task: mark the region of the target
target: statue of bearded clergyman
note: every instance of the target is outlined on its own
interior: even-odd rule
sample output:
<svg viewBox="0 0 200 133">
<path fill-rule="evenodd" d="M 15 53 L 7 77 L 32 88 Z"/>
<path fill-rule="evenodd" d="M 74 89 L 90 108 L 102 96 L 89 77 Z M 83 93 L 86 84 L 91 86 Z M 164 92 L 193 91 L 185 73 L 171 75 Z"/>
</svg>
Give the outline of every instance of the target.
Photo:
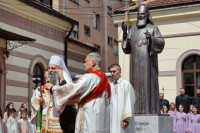
<svg viewBox="0 0 200 133">
<path fill-rule="evenodd" d="M 138 9 L 137 19 L 137 23 L 136 26 L 130 29 L 129 33 L 127 33 L 127 26 L 123 23 L 122 22 L 123 38 L 122 48 L 125 54 L 131 54 L 131 64 L 130 77 L 130 81 L 134 88 L 136 93 L 136 98 L 135 113 L 148 114 L 158 114 L 159 112 L 159 98 L 158 75 L 158 65 L 157 54 L 162 52 L 165 43 L 163 39 L 157 26 L 155 26 L 153 22 L 149 12 L 148 7 L 144 5 L 140 5 Z"/>
</svg>

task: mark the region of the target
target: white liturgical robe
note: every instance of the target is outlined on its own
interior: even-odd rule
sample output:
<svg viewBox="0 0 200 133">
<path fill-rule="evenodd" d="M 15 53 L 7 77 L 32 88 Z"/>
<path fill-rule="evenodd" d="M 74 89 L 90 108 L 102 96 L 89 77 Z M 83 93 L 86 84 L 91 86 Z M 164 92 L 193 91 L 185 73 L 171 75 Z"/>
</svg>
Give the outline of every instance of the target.
<svg viewBox="0 0 200 133">
<path fill-rule="evenodd" d="M 79 107 L 76 119 L 75 132 L 76 133 L 109 133 L 110 124 L 109 121 L 110 117 L 109 116 L 109 100 L 107 91 L 105 89 L 102 94 L 98 97 L 85 103 L 79 104 Z M 63 86 L 58 87 L 54 86 L 53 88 L 53 92 L 54 102 L 57 109 L 60 113 L 62 112 L 64 108 L 67 103 L 70 104 L 78 103 L 90 93 L 93 89 L 97 87 L 97 85 L 101 84 L 101 80 L 100 77 L 95 74 L 89 73 L 88 74 L 84 74 L 76 83 L 70 83 Z"/>
<path fill-rule="evenodd" d="M 53 131 L 55 131 L 56 130 L 61 132 L 62 131 L 59 123 L 59 117 L 56 115 L 54 115 L 56 111 L 55 107 L 53 105 L 53 99 L 51 95 L 49 90 L 43 89 L 43 91 L 42 95 L 45 101 L 43 106 L 42 117 L 42 127 L 43 129 L 47 129 Z M 38 87 L 34 92 L 32 97 L 31 100 L 31 114 L 32 112 L 31 124 L 36 124 L 37 117 L 37 113 L 40 107 L 39 103 L 39 99 L 41 94 L 40 89 L 40 87 Z M 43 87 L 44 89 L 44 86 Z"/>
<path fill-rule="evenodd" d="M 19 130 L 17 118 L 12 118 L 14 117 L 10 116 L 7 121 L 7 133 L 19 133 Z"/>
<path fill-rule="evenodd" d="M 111 94 L 110 113 L 110 133 L 135 133 L 135 124 L 134 113 L 135 95 L 134 90 L 132 86 L 128 81 L 124 80 L 121 78 L 120 77 L 117 81 L 117 84 L 114 84 L 115 80 L 111 85 Z M 124 128 L 122 128 L 121 124 L 123 120 L 125 120 L 129 122 L 129 123 L 128 127 Z"/>
</svg>

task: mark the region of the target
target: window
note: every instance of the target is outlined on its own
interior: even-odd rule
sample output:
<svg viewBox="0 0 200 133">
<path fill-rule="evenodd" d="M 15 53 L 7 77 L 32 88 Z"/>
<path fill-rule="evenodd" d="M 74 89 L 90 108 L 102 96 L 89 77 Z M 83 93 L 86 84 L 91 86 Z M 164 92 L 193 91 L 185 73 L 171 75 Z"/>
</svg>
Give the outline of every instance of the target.
<svg viewBox="0 0 200 133">
<path fill-rule="evenodd" d="M 41 66 L 38 64 L 37 63 L 34 67 L 33 72 L 34 76 L 33 74 L 33 81 L 34 85 L 33 88 L 36 89 L 39 85 L 39 84 L 43 85 L 44 83 L 43 84 L 44 79 L 43 81 L 43 74 L 44 76 Z"/>
<path fill-rule="evenodd" d="M 95 52 L 99 54 L 100 54 L 100 46 L 95 44 L 94 45 L 95 49 L 96 47 L 96 51 Z"/>
<path fill-rule="evenodd" d="M 119 42 L 115 41 L 114 48 L 114 53 L 115 55 L 119 55 L 118 43 Z"/>
<path fill-rule="evenodd" d="M 84 33 L 89 36 L 90 36 L 90 27 L 85 25 L 84 28 Z"/>
<path fill-rule="evenodd" d="M 110 37 L 108 37 L 108 45 L 113 45 L 112 42 L 112 38 Z"/>
<path fill-rule="evenodd" d="M 52 7 L 52 0 L 33 0 L 44 5 L 48 5 L 46 6 Z"/>
<path fill-rule="evenodd" d="M 73 1 L 73 2 L 78 4 L 79 2 L 79 0 L 70 0 Z"/>
<path fill-rule="evenodd" d="M 74 25 L 73 31 L 71 32 L 71 36 L 78 39 L 78 25 Z"/>
<path fill-rule="evenodd" d="M 95 14 L 94 17 L 93 23 L 93 27 L 97 28 L 95 29 L 100 29 L 100 15 L 99 14 Z"/>
<path fill-rule="evenodd" d="M 196 93 L 196 89 L 197 87 L 200 88 L 200 56 L 194 55 L 192 56 L 191 56 L 185 59 L 182 65 L 182 69 L 183 81 L 183 87 L 185 88 L 186 94 L 190 96 L 191 99 L 195 94 Z"/>
<path fill-rule="evenodd" d="M 112 13 L 112 8 L 108 6 L 107 7 L 107 11 L 108 15 L 110 15 L 111 17 Z"/>
</svg>

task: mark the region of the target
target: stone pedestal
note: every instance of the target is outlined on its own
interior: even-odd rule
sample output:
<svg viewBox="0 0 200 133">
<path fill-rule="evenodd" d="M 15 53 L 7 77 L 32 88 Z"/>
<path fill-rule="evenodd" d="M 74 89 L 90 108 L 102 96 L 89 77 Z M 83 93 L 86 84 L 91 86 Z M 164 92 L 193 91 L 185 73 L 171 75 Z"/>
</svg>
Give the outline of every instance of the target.
<svg viewBox="0 0 200 133">
<path fill-rule="evenodd" d="M 173 133 L 173 118 L 172 118 L 168 115 L 162 115 L 146 114 L 136 114 L 135 117 L 135 129 L 136 133 Z"/>
</svg>

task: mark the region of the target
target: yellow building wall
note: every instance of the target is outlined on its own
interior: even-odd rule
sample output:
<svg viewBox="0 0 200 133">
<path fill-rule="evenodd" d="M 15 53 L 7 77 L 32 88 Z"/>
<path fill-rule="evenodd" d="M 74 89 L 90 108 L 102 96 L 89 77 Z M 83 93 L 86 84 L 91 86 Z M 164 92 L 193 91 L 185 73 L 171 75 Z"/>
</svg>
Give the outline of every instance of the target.
<svg viewBox="0 0 200 133">
<path fill-rule="evenodd" d="M 34 33 L 34 31 L 28 31 L 18 26 L 19 22 L 14 21 L 16 17 L 10 18 L 9 17 L 4 19 L 13 20 L 13 25 L 0 20 L 0 28 L 1 28 L 14 33 L 31 38 L 36 39 L 33 45 L 28 45 L 32 43 L 29 43 L 15 49 L 11 50 L 9 57 L 5 59 L 6 66 L 14 66 L 22 68 L 28 70 L 32 69 L 31 63 L 32 59 L 36 56 L 41 56 L 45 61 L 45 69 L 48 64 L 46 63 L 50 58 L 51 56 L 55 54 L 59 56 L 64 57 L 64 37 L 62 42 L 60 35 L 57 40 L 51 36 L 48 36 L 41 34 Z M 64 36 L 66 36 L 71 27 L 71 23 L 68 21 L 52 15 L 35 8 L 24 3 L 19 0 L 2 0 L 0 3 L 0 9 L 10 12 L 18 16 L 18 15 L 24 18 L 28 21 L 32 21 L 34 23 L 39 23 L 41 27 L 37 27 L 41 32 L 43 27 L 45 27 L 51 30 L 56 31 Z M 24 99 L 29 99 L 32 97 L 28 97 L 29 91 L 33 91 L 26 87 L 21 87 L 13 85 L 10 85 L 6 82 L 6 90 L 5 101 L 7 104 L 7 96 L 12 97 L 12 96 L 18 98 L 20 97 Z M 7 70 L 6 77 L 6 81 L 7 81 L 21 82 L 28 85 L 29 83 L 29 74 L 31 73 L 11 70 L 8 68 L 5 69 Z M 5 49 L 6 44 L 6 40 L 0 38 L 0 47 Z M 19 101 L 13 101 L 17 110 L 18 110 L 23 100 Z M 25 57 L 16 55 L 19 53 Z M 25 25 L 25 22 L 21 24 Z M 40 45 L 41 43 L 41 47 L 37 47 Z M 27 103 L 29 101 L 23 101 Z M 11 53 L 15 52 L 15 54 Z M 27 54 L 28 58 L 26 56 Z"/>
<path fill-rule="evenodd" d="M 165 38 L 165 47 L 162 53 L 158 55 L 158 61 L 159 71 L 160 73 L 165 72 L 171 72 L 174 74 L 170 75 L 165 75 L 159 76 L 159 88 L 160 92 L 163 92 L 162 88 L 164 88 L 165 98 L 169 100 L 170 102 L 174 102 L 175 101 L 175 97 L 180 93 L 178 93 L 177 82 L 177 62 L 180 56 L 187 51 L 190 50 L 200 49 L 200 35 L 195 36 L 180 37 L 172 38 Z M 154 11 L 151 11 L 151 15 L 153 18 L 154 23 L 158 26 L 160 30 L 162 35 L 178 34 L 182 33 L 199 32 L 200 30 L 200 10 L 200 6 L 192 6 L 190 7 L 178 8 L 174 9 Z M 121 48 L 121 44 L 119 44 L 119 62 L 122 67 L 122 75 L 125 79 L 129 80 L 130 70 L 130 56 L 124 54 Z M 114 15 L 113 17 L 115 21 L 119 26 L 118 29 L 119 41 L 121 41 L 123 32 L 121 29 L 121 24 L 125 19 L 124 13 L 119 15 Z M 128 26 L 135 26 L 136 20 L 136 13 L 129 13 L 129 22 L 126 22 L 126 24 L 131 24 Z"/>
<path fill-rule="evenodd" d="M 65 20 L 61 19 L 50 14 L 44 13 L 46 12 L 40 11 L 40 10 L 28 5 L 25 3 L 19 0 L 1 0 L 0 7 L 1 8 L 8 11 L 21 16 L 24 17 L 25 17 L 31 20 L 36 21 L 47 26 L 52 27 L 61 31 L 66 31 L 66 29 L 70 30 L 71 24 Z"/>
</svg>

